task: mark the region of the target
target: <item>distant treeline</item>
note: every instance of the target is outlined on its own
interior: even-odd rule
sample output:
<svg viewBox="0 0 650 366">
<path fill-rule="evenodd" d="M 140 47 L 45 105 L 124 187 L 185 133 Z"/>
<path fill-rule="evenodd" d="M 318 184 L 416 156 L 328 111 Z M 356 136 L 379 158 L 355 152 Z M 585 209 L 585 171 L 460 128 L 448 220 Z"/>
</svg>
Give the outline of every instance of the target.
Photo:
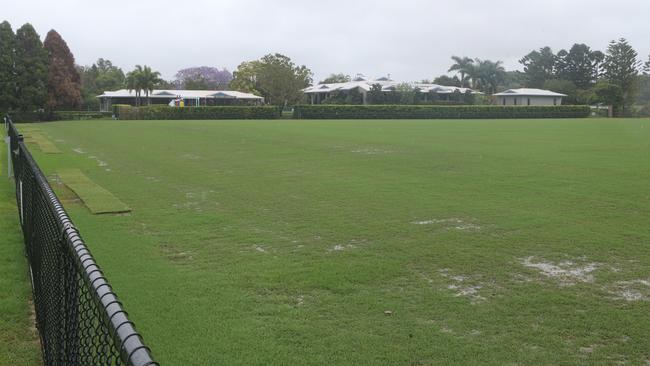
<svg viewBox="0 0 650 366">
<path fill-rule="evenodd" d="M 264 97 L 267 104 L 286 107 L 308 102 L 301 90 L 313 83 L 313 72 L 304 65 L 296 65 L 289 57 L 279 54 L 269 54 L 257 60 L 242 62 L 232 74 L 226 69 L 204 66 L 180 69 L 173 80 L 163 80 L 158 72 L 144 64 L 127 73 L 107 59 L 100 58 L 90 66 L 76 66 L 74 57 L 63 38 L 54 30 L 49 31 L 43 43 L 31 24 L 25 24 L 14 33 L 10 24 L 5 21 L 0 24 L 0 111 L 45 112 L 57 110 L 98 110 L 99 104 L 96 96 L 107 90 L 126 88 L 135 92 L 138 104 L 148 104 L 148 97 L 152 89 L 229 89 L 252 93 Z M 471 88 L 482 92 L 489 97 L 466 94 L 453 95 L 445 101 L 422 95 L 405 83 L 394 93 L 383 93 L 377 89 L 369 92 L 370 104 L 490 104 L 490 94 L 506 89 L 524 87 L 548 89 L 566 94 L 565 104 L 594 104 L 613 105 L 618 115 L 650 114 L 650 58 L 644 63 L 631 45 L 624 38 L 610 42 L 605 52 L 594 50 L 584 44 L 575 44 L 569 49 L 554 53 L 548 46 L 532 51 L 520 60 L 524 71 L 506 71 L 501 62 L 476 58 L 453 56 L 453 62 L 447 74 L 421 82 Z M 361 95 L 350 93 L 338 95 L 334 92 L 327 102 L 333 104 L 361 104 Z M 352 80 L 350 75 L 332 74 L 320 83 L 344 82 Z"/>
</svg>

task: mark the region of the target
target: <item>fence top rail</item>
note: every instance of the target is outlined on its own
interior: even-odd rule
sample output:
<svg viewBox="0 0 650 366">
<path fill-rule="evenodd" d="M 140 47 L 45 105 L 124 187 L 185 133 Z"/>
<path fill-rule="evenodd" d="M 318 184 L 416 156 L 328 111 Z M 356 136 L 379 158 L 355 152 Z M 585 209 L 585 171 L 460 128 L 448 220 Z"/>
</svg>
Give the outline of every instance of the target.
<svg viewBox="0 0 650 366">
<path fill-rule="evenodd" d="M 124 363 L 133 366 L 153 366 L 159 364 L 153 360 L 150 349 L 143 343 L 141 335 L 137 332 L 132 321 L 130 321 L 120 302 L 78 231 L 51 187 L 43 173 L 22 140 L 21 135 L 9 117 L 5 117 L 5 122 L 8 134 L 11 140 L 11 146 L 17 146 L 19 151 L 11 151 L 12 154 L 23 155 L 36 182 L 38 187 L 46 197 L 47 208 L 54 214 L 60 234 L 68 254 L 74 258 L 74 262 L 100 311 L 103 322 L 108 326 Z"/>
</svg>

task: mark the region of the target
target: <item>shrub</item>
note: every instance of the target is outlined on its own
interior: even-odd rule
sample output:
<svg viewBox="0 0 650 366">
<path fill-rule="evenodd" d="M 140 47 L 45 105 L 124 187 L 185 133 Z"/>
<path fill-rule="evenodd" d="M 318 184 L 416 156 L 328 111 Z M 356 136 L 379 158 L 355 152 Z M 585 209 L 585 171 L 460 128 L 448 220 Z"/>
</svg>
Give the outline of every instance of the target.
<svg viewBox="0 0 650 366">
<path fill-rule="evenodd" d="M 86 111 L 55 111 L 52 115 L 52 120 L 90 120 L 95 119 L 110 118 L 113 114 L 110 112 Z"/>
<path fill-rule="evenodd" d="M 218 106 L 196 107 L 186 107 L 180 108 L 176 107 L 160 106 L 132 107 L 130 106 L 117 106 L 115 115 L 118 119 L 125 120 L 201 120 L 224 119 L 275 119 L 280 117 L 280 108 L 273 106 Z"/>
<path fill-rule="evenodd" d="M 112 114 L 115 118 L 119 119 L 119 115 L 121 108 L 131 108 L 131 105 L 127 104 L 113 104 L 112 107 Z"/>
<path fill-rule="evenodd" d="M 495 119 L 518 118 L 580 118 L 589 116 L 590 112 L 589 106 L 487 106 L 481 105 L 459 106 L 400 105 L 368 105 L 364 106 L 342 105 L 299 105 L 294 108 L 294 118 L 299 119 Z"/>
<path fill-rule="evenodd" d="M 10 116 L 13 122 L 18 123 L 33 123 L 42 121 L 47 120 L 45 111 L 11 111 L 6 113 L 6 115 Z"/>
</svg>

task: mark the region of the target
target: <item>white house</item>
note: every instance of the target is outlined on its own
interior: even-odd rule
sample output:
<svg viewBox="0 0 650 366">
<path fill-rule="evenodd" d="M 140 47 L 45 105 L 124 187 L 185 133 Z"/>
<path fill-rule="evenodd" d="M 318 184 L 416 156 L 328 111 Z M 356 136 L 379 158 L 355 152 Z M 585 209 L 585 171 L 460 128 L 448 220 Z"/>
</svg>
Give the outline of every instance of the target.
<svg viewBox="0 0 650 366">
<path fill-rule="evenodd" d="M 232 105 L 241 104 L 263 104 L 264 98 L 252 94 L 235 91 L 215 90 L 153 90 L 149 96 L 151 104 L 162 105 L 160 104 L 168 105 L 172 100 L 183 99 L 186 106 Z M 100 111 L 111 111 L 112 104 L 126 104 L 135 105 L 136 101 L 135 91 L 124 89 L 114 91 L 107 91 L 97 97 L 100 101 Z M 149 102 L 145 96 L 145 92 L 141 92 L 141 102 L 144 106 Z"/>
<path fill-rule="evenodd" d="M 562 105 L 562 98 L 567 96 L 567 95 L 547 90 L 527 88 L 522 88 L 518 89 L 510 89 L 493 95 L 497 98 L 496 105 L 511 106 L 543 106 Z"/>
<path fill-rule="evenodd" d="M 302 90 L 309 97 L 311 104 L 319 104 L 331 96 L 334 92 L 350 92 L 355 90 L 361 94 L 363 99 L 363 104 L 368 104 L 367 95 L 374 85 L 380 85 L 383 92 L 388 92 L 395 91 L 399 84 L 407 84 L 425 94 L 431 93 L 435 93 L 440 99 L 445 100 L 454 93 L 467 93 L 478 94 L 478 92 L 468 88 L 449 86 L 445 86 L 436 84 L 414 83 L 410 82 L 406 83 L 389 80 L 386 78 L 382 78 L 375 80 L 364 80 L 364 79 L 341 83 L 321 84 L 313 85 Z"/>
</svg>

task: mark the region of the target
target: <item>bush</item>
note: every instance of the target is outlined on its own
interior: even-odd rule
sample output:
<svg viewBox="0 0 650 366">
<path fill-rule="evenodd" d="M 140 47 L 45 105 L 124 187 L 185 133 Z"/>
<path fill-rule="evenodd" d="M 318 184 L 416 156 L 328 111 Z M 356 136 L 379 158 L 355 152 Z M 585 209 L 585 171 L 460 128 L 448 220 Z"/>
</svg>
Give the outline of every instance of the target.
<svg viewBox="0 0 650 366">
<path fill-rule="evenodd" d="M 52 113 L 53 120 L 90 120 L 95 119 L 110 118 L 113 114 L 110 112 L 86 111 L 56 111 Z"/>
<path fill-rule="evenodd" d="M 31 111 L 27 112 L 23 111 L 12 111 L 4 114 L 3 113 L 3 117 L 5 114 L 11 117 L 12 121 L 16 123 L 33 123 L 47 120 L 45 111 Z"/>
<path fill-rule="evenodd" d="M 111 112 L 103 112 L 71 111 L 34 111 L 26 112 L 14 111 L 6 113 L 13 119 L 11 120 L 17 123 L 32 123 L 46 121 L 69 120 L 85 120 L 105 118 L 111 118 Z"/>
<path fill-rule="evenodd" d="M 121 107 L 122 108 L 131 108 L 132 106 L 128 104 L 113 104 L 112 107 L 112 114 L 115 118 L 119 119 L 119 115 Z"/>
<path fill-rule="evenodd" d="M 517 118 L 580 118 L 589 116 L 590 112 L 589 106 L 486 106 L 482 105 L 460 106 L 397 105 L 369 105 L 363 106 L 341 105 L 299 105 L 294 108 L 294 118 L 299 119 L 494 119 Z"/>
<path fill-rule="evenodd" d="M 196 107 L 187 107 L 149 106 L 143 107 L 117 106 L 115 116 L 121 120 L 201 120 L 224 119 L 274 119 L 279 118 L 281 112 L 279 108 L 274 106 L 218 106 Z"/>
</svg>

